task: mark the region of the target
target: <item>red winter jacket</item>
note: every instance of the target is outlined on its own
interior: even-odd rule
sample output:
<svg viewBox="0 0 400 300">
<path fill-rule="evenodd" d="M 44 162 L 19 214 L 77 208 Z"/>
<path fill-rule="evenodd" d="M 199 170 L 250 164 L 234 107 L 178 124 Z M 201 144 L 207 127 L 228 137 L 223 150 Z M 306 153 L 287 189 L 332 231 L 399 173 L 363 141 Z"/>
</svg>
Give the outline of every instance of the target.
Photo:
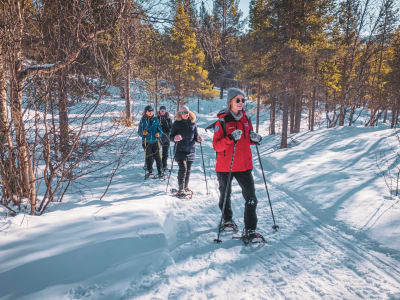
<svg viewBox="0 0 400 300">
<path fill-rule="evenodd" d="M 240 139 L 236 144 L 235 155 L 232 168 L 232 172 L 239 172 L 253 169 L 252 158 L 252 153 L 249 145 L 255 144 L 250 141 L 250 133 L 253 129 L 251 124 L 246 117 L 244 109 L 242 118 L 238 121 L 235 120 L 232 115 L 224 110 L 218 113 L 219 120 L 216 123 L 214 128 L 213 147 L 217 153 L 216 170 L 218 172 L 229 172 L 234 146 L 234 141 L 227 136 L 237 129 L 242 130 L 242 135 Z M 226 134 L 225 136 L 220 121 L 223 117 L 225 121 Z"/>
</svg>

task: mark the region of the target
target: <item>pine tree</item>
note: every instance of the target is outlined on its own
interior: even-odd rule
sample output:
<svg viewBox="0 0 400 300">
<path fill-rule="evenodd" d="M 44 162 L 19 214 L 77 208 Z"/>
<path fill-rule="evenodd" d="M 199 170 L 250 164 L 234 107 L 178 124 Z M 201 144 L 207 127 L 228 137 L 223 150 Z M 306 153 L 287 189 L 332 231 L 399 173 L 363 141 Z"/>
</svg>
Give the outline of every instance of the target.
<svg viewBox="0 0 400 300">
<path fill-rule="evenodd" d="M 159 100 L 159 96 L 162 94 L 166 95 L 167 93 L 164 82 L 166 81 L 169 67 L 168 62 L 168 54 L 167 47 L 168 43 L 167 36 L 162 34 L 159 32 L 149 24 L 146 30 L 146 38 L 142 48 L 139 54 L 140 60 L 141 71 L 139 75 L 141 79 L 145 81 L 145 88 L 148 94 L 151 95 L 154 100 L 154 104 L 157 110 Z"/>
<path fill-rule="evenodd" d="M 387 54 L 387 63 L 388 71 L 385 77 L 386 82 L 385 89 L 388 96 L 389 103 L 391 111 L 391 127 L 394 128 L 398 124 L 400 109 L 400 27 L 399 25 L 394 33 L 393 33 L 390 46 L 388 47 Z"/>
<path fill-rule="evenodd" d="M 195 31 L 190 25 L 189 17 L 185 11 L 184 6 L 184 1 L 180 0 L 177 0 L 177 9 L 174 21 L 174 25 L 171 31 L 171 37 L 170 54 L 168 59 L 169 63 L 169 79 L 174 89 L 173 93 L 176 98 L 177 107 L 178 106 L 184 103 L 184 98 L 193 94 L 198 84 L 207 81 L 207 74 L 203 67 L 205 56 L 197 42 Z"/>
<path fill-rule="evenodd" d="M 235 62 L 238 56 L 237 45 L 238 39 L 242 26 L 240 19 L 242 15 L 241 11 L 238 8 L 239 0 L 214 0 L 213 5 L 213 29 L 215 33 L 216 55 L 215 54 L 216 59 L 213 70 L 209 70 L 212 74 L 211 78 L 216 85 L 220 87 L 220 98 L 222 99 L 224 90 L 229 87 L 236 84 L 234 78 L 236 74 L 236 70 L 234 68 Z"/>
<path fill-rule="evenodd" d="M 379 14 L 381 17 L 377 26 L 376 34 L 373 40 L 374 42 L 374 51 L 371 59 L 371 71 L 367 85 L 369 90 L 371 90 L 371 100 L 368 105 L 371 111 L 370 118 L 366 125 L 374 126 L 384 111 L 386 122 L 387 110 L 390 104 L 387 86 L 387 75 L 390 71 L 390 68 L 388 64 L 389 56 L 389 49 L 395 29 L 395 25 L 397 21 L 395 15 L 396 14 L 393 0 L 388 0 L 383 2 Z"/>
<path fill-rule="evenodd" d="M 252 0 L 250 4 L 250 31 L 243 43 L 247 46 L 242 50 L 245 61 L 244 71 L 242 76 L 249 80 L 255 91 L 259 102 L 262 95 L 269 95 L 274 112 L 271 111 L 271 119 L 274 120 L 275 104 L 275 98 L 281 99 L 281 106 L 283 110 L 283 119 L 281 148 L 287 147 L 287 135 L 289 116 L 290 112 L 290 132 L 299 132 L 304 95 L 309 94 L 317 75 L 312 76 L 315 63 L 315 57 L 318 57 L 317 50 L 327 41 L 326 32 L 333 1 L 327 0 L 304 1 Z M 273 125 L 270 132 L 274 131 Z"/>
</svg>

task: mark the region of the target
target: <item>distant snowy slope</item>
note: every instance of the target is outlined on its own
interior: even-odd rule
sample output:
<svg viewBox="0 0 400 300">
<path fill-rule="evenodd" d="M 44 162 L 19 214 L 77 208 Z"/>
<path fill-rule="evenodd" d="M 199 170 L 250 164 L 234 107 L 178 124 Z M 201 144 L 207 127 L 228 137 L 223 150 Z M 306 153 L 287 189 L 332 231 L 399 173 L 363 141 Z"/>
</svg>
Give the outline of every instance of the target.
<svg viewBox="0 0 400 300">
<path fill-rule="evenodd" d="M 277 188 L 286 192 L 309 211 L 320 218 L 325 224 L 335 225 L 337 221 L 341 221 L 354 231 L 353 234 L 367 234 L 384 246 L 400 250 L 400 198 L 390 198 L 389 190 L 377 165 L 377 161 L 383 167 L 380 157 L 384 154 L 388 157 L 392 156 L 393 148 L 399 147 L 397 140 L 392 129 L 381 127 L 376 128 L 364 127 L 341 127 L 330 129 L 321 129 L 317 131 L 299 134 L 295 138 L 298 145 L 289 149 L 281 150 L 264 156 L 264 163 L 269 173 L 268 177 Z M 268 149 L 268 144 L 264 144 L 264 149 Z"/>
</svg>

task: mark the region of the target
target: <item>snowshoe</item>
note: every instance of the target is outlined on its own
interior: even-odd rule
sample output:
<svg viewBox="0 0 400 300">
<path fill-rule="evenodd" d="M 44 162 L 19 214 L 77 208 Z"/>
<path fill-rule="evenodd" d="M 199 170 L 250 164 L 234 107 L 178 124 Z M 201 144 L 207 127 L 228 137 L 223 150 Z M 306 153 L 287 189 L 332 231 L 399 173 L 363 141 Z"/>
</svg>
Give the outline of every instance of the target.
<svg viewBox="0 0 400 300">
<path fill-rule="evenodd" d="M 238 227 L 236 223 L 231 219 L 229 220 L 224 220 L 222 224 L 221 224 L 219 229 L 221 233 L 222 232 L 228 232 L 237 233 L 238 231 Z"/>
<path fill-rule="evenodd" d="M 159 179 L 164 180 L 165 178 L 165 174 L 163 173 L 159 173 L 156 175 L 154 175 L 153 179 Z"/>
<path fill-rule="evenodd" d="M 193 195 L 193 193 L 190 189 L 189 191 L 181 190 L 180 191 L 174 188 L 173 188 L 170 190 L 172 194 L 176 197 L 180 198 L 181 199 L 191 199 Z"/>
<path fill-rule="evenodd" d="M 254 230 L 247 230 L 243 229 L 242 236 L 235 236 L 231 238 L 236 239 L 240 239 L 245 245 L 252 244 L 265 244 L 266 242 L 265 238 L 259 233 L 258 233 Z"/>
<path fill-rule="evenodd" d="M 149 172 L 145 173 L 145 180 L 149 178 L 154 176 L 152 172 Z"/>
</svg>

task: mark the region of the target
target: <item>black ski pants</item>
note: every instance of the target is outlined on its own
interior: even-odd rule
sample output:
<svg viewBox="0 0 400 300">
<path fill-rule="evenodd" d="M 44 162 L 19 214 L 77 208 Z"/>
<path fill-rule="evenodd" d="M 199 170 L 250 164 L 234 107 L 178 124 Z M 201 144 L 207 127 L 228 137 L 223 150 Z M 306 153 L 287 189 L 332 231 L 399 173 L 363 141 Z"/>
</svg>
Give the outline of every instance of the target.
<svg viewBox="0 0 400 300">
<path fill-rule="evenodd" d="M 228 188 L 227 196 L 225 205 L 225 209 L 223 213 L 224 220 L 228 220 L 232 219 L 231 196 L 231 187 L 233 178 L 235 178 L 242 190 L 242 194 L 245 200 L 244 218 L 245 230 L 255 230 L 257 225 L 257 217 L 256 213 L 257 201 L 258 203 L 255 193 L 255 187 L 253 178 L 252 174 L 252 170 L 248 170 L 243 172 L 232 172 L 231 179 L 229 183 L 227 183 L 229 174 L 229 172 L 217 172 L 217 179 L 218 177 L 220 195 L 219 202 L 219 206 L 222 212 L 223 207 L 225 192 L 226 188 Z"/>
<path fill-rule="evenodd" d="M 150 174 L 151 173 L 153 172 L 153 164 L 154 160 L 156 161 L 156 165 L 157 167 L 158 173 L 162 173 L 162 164 L 160 154 L 159 145 L 158 141 L 154 143 L 147 143 L 145 147 L 144 142 L 142 145 L 145 151 L 146 156 L 145 160 L 146 162 L 146 167 Z"/>
<path fill-rule="evenodd" d="M 190 176 L 191 168 L 193 161 L 182 160 L 178 160 L 177 162 L 179 167 L 178 174 L 178 180 L 179 190 L 186 189 L 188 188 L 188 185 Z"/>
<path fill-rule="evenodd" d="M 167 169 L 167 167 L 168 163 L 167 163 L 169 151 L 170 144 L 169 141 L 166 143 L 162 144 L 162 163 L 163 169 Z"/>
</svg>

